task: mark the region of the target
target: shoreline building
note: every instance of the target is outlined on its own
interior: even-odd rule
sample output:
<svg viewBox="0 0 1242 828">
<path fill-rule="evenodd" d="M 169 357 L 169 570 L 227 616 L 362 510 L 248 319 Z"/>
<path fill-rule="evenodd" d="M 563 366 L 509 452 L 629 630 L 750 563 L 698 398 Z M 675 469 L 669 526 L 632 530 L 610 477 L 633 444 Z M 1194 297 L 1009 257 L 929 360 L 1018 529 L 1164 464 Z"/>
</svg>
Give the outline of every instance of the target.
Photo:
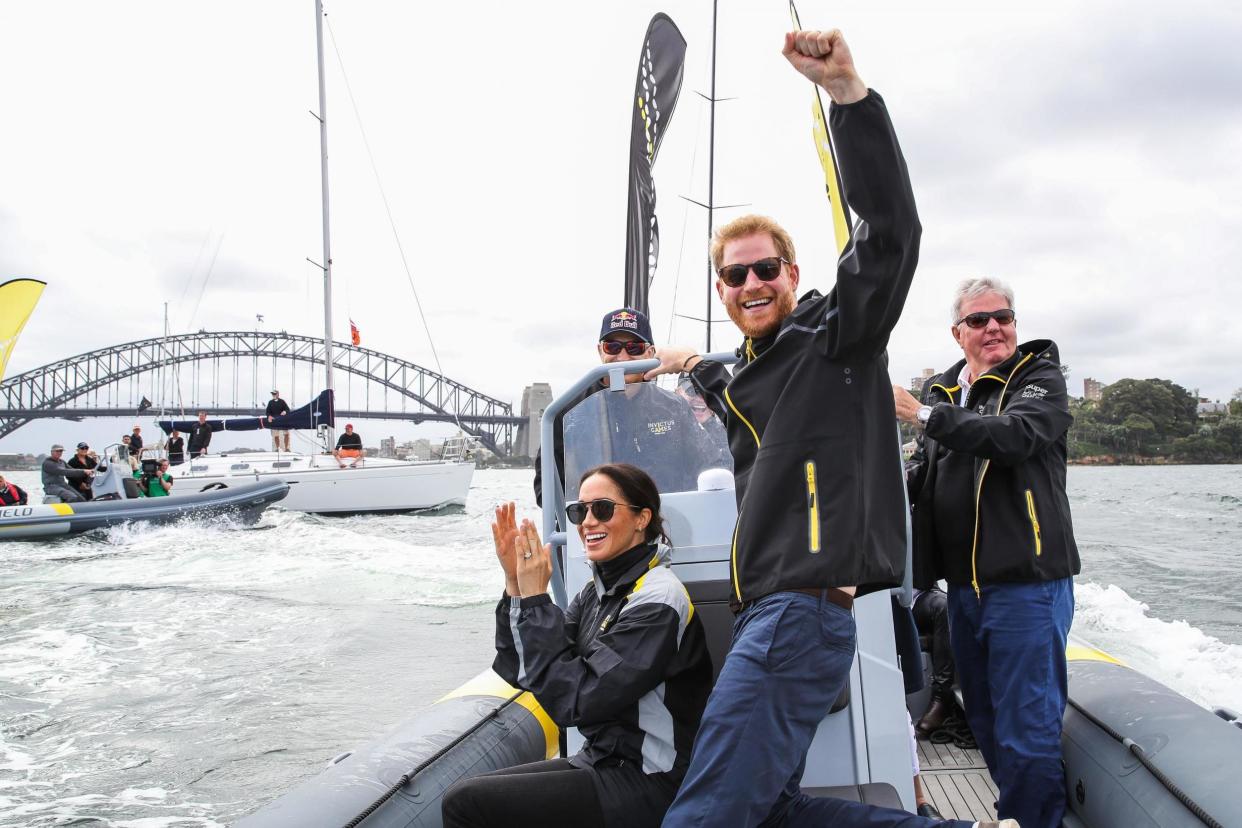
<svg viewBox="0 0 1242 828">
<path fill-rule="evenodd" d="M 921 395 L 923 387 L 927 380 L 937 375 L 938 372 L 932 368 L 923 368 L 920 376 L 911 378 L 910 382 L 909 389 L 915 396 Z"/>
<path fill-rule="evenodd" d="M 518 426 L 516 441 L 512 452 L 514 456 L 536 457 L 540 447 L 540 422 L 543 414 L 553 400 L 550 384 L 537 382 L 528 386 L 523 390 L 520 413 L 527 420 Z"/>
</svg>

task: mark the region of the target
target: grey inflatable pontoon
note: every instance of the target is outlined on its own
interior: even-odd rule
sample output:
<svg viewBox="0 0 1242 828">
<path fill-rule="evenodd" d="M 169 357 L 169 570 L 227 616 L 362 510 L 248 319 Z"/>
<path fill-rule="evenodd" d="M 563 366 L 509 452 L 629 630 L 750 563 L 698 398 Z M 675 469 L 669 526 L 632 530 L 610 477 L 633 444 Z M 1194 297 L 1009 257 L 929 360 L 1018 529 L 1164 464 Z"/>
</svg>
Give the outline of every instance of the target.
<svg viewBox="0 0 1242 828">
<path fill-rule="evenodd" d="M 277 826 L 293 828 L 312 826 L 439 826 L 441 822 L 440 802 L 445 790 L 457 780 L 506 767 L 552 758 L 559 754 L 559 730 L 528 692 L 517 691 L 489 669 L 401 724 L 388 736 L 359 750 L 333 758 L 324 771 L 253 814 L 235 823 L 239 826 Z"/>
<path fill-rule="evenodd" d="M 1222 710 L 1213 713 L 1156 681 L 1099 652 L 1081 647 L 1069 648 L 1069 702 L 1064 719 L 1062 740 L 1069 808 L 1064 821 L 1067 828 L 1109 826 L 1132 828 L 1171 828 L 1175 826 L 1242 826 L 1242 807 L 1234 787 L 1242 764 L 1242 729 L 1235 714 Z"/>
<path fill-rule="evenodd" d="M 196 518 L 227 514 L 245 522 L 256 522 L 264 508 L 286 497 L 289 486 L 280 480 L 244 484 L 174 497 L 138 497 L 137 480 L 130 476 L 128 461 L 110 458 L 98 464 L 92 486 L 94 500 L 74 503 L 48 502 L 40 505 L 10 506 L 0 507 L 0 540 L 37 539 L 62 536 L 130 522 L 170 522 L 185 518 Z"/>
</svg>

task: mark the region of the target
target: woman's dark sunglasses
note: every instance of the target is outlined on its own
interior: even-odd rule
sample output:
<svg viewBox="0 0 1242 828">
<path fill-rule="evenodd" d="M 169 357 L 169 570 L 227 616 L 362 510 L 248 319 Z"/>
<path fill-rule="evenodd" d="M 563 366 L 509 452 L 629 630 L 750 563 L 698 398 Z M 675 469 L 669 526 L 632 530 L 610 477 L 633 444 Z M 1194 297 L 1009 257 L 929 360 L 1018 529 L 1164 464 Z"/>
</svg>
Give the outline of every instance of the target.
<svg viewBox="0 0 1242 828">
<path fill-rule="evenodd" d="M 641 356 L 645 353 L 650 346 L 649 344 L 641 341 L 619 341 L 603 340 L 600 344 L 606 354 L 614 356 L 620 354 L 623 349 L 630 356 L 636 357 Z"/>
<path fill-rule="evenodd" d="M 620 504 L 608 499 L 598 499 L 593 501 L 585 502 L 580 501 L 567 504 L 566 513 L 570 522 L 575 525 L 581 525 L 587 516 L 588 508 L 598 521 L 605 522 L 611 520 L 614 515 L 616 507 L 623 506 L 640 511 L 644 508 L 628 504 Z"/>
<path fill-rule="evenodd" d="M 774 280 L 780 275 L 782 264 L 790 263 L 781 257 L 768 257 L 748 264 L 735 264 L 727 265 L 718 269 L 717 273 L 722 282 L 729 287 L 734 288 L 740 287 L 746 282 L 748 271 L 753 270 L 758 279 L 765 282 Z"/>
<path fill-rule="evenodd" d="M 969 314 L 956 321 L 955 326 L 964 322 L 969 327 L 975 329 L 984 328 L 991 319 L 995 319 L 999 325 L 1004 326 L 1011 324 L 1016 320 L 1016 313 L 1011 309 L 1002 309 L 990 312 L 978 312 Z"/>
</svg>

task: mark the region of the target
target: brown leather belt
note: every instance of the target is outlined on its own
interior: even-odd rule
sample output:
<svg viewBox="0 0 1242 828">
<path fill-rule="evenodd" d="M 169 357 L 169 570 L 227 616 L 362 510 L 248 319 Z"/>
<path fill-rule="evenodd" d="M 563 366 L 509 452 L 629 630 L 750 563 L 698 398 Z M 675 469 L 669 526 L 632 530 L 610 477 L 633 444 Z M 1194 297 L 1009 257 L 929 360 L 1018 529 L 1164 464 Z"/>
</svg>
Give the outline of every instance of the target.
<svg viewBox="0 0 1242 828">
<path fill-rule="evenodd" d="M 782 592 L 792 592 L 801 593 L 824 599 L 846 610 L 851 612 L 854 599 L 850 594 L 842 589 L 834 587 L 826 588 L 792 588 L 778 591 Z M 739 613 L 744 611 L 761 598 L 737 604 L 731 601 L 730 606 L 734 613 Z"/>
<path fill-rule="evenodd" d="M 785 591 L 802 593 L 818 597 L 822 597 L 834 604 L 848 611 L 852 610 L 853 598 L 849 593 L 842 589 L 833 587 L 820 589 L 814 588 L 796 588 Z"/>
</svg>

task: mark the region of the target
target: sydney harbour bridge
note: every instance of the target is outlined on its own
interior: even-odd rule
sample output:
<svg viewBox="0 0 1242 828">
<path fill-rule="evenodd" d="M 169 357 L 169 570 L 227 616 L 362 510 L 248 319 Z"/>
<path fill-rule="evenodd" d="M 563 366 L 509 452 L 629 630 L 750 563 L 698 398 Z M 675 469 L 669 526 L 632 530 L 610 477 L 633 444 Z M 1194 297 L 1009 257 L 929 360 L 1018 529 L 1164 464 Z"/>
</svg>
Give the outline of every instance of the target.
<svg viewBox="0 0 1242 828">
<path fill-rule="evenodd" d="M 166 412 L 169 418 L 193 417 L 199 409 L 214 417 L 261 415 L 271 389 L 280 388 L 283 398 L 294 408 L 312 399 L 323 387 L 324 340 L 295 334 L 254 331 L 200 332 L 134 341 L 80 354 L 5 379 L 0 385 L 0 438 L 37 418 L 130 417 L 150 402 L 144 416 Z M 510 454 L 514 428 L 527 420 L 513 415 L 512 406 L 416 364 L 366 348 L 335 342 L 333 350 L 337 421 L 369 419 L 457 424 L 496 454 Z"/>
</svg>

